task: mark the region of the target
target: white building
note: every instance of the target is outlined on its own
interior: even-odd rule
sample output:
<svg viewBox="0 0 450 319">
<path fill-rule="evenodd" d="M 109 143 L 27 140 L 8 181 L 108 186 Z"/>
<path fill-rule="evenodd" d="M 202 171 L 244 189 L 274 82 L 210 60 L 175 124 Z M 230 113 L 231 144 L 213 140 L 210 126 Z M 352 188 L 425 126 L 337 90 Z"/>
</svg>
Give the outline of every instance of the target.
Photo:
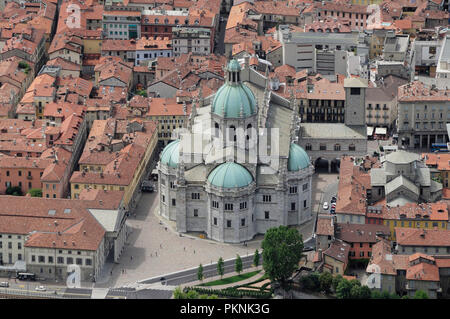
<svg viewBox="0 0 450 319">
<path fill-rule="evenodd" d="M 226 82 L 214 95 L 204 99 L 200 97 L 199 108 L 193 107 L 188 126 L 188 134 L 184 134 L 164 148 L 158 167 L 159 176 L 160 214 L 165 218 L 175 221 L 179 232 L 205 232 L 208 238 L 221 242 L 238 243 L 252 239 L 257 234 L 263 234 L 270 228 L 282 225 L 300 225 L 312 219 L 311 182 L 314 169 L 306 152 L 296 142 L 296 132 L 298 125 L 298 110 L 293 105 L 293 99 L 289 101 L 267 90 L 268 79 L 250 68 L 247 56 L 243 70 L 236 60 L 231 60 L 227 67 Z M 260 145 L 267 140 L 267 146 Z"/>
</svg>

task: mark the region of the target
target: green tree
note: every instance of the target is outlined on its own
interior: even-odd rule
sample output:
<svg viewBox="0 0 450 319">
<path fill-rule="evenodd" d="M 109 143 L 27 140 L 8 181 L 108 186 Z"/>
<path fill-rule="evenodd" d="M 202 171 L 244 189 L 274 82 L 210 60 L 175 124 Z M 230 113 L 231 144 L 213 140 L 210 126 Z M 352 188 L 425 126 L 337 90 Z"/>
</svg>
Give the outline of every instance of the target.
<svg viewBox="0 0 450 319">
<path fill-rule="evenodd" d="M 340 281 L 344 279 L 342 275 L 337 275 L 333 277 L 332 281 L 332 285 L 333 289 L 336 293 L 337 290 L 337 287 L 340 282 Z"/>
<path fill-rule="evenodd" d="M 429 299 L 428 295 L 425 291 L 421 290 L 417 290 L 414 296 L 414 299 Z"/>
<path fill-rule="evenodd" d="M 382 297 L 381 293 L 377 290 L 373 290 L 371 293 L 371 299 L 382 299 Z"/>
<path fill-rule="evenodd" d="M 298 264 L 302 255 L 303 247 L 304 247 L 301 234 L 295 229 L 284 226 L 280 226 L 277 228 L 272 228 L 267 231 L 262 242 L 263 256 L 263 267 L 265 272 L 272 281 L 279 281 L 283 286 L 286 281 L 298 267 Z"/>
<path fill-rule="evenodd" d="M 240 275 L 241 271 L 242 273 L 243 267 L 243 266 L 241 258 L 238 254 L 235 262 L 235 271 Z"/>
<path fill-rule="evenodd" d="M 186 298 L 185 294 L 181 288 L 182 287 L 178 287 L 174 289 L 173 295 L 174 299 L 186 299 Z"/>
<path fill-rule="evenodd" d="M 331 289 L 332 282 L 333 280 L 333 276 L 328 272 L 322 272 L 319 277 L 320 286 L 320 290 L 325 292 L 326 293 L 330 293 Z"/>
<path fill-rule="evenodd" d="M 359 295 L 360 293 L 359 299 L 370 299 L 371 297 L 371 289 L 367 286 L 364 285 L 360 287 Z"/>
<path fill-rule="evenodd" d="M 220 257 L 217 264 L 217 271 L 221 278 L 222 279 L 224 272 L 224 262 L 222 257 Z"/>
<path fill-rule="evenodd" d="M 22 196 L 22 191 L 20 187 L 19 186 L 15 186 L 13 187 L 9 186 L 6 190 L 6 195 L 21 196 Z"/>
<path fill-rule="evenodd" d="M 256 249 L 255 252 L 254 256 L 253 261 L 254 266 L 257 267 L 259 266 L 260 256 L 258 249 Z"/>
<path fill-rule="evenodd" d="M 202 281 L 204 276 L 203 271 L 203 267 L 201 263 L 198 268 L 197 275 L 197 277 L 199 281 Z"/>
<path fill-rule="evenodd" d="M 197 291 L 193 290 L 189 290 L 186 294 L 186 299 L 199 299 L 199 295 Z"/>
<path fill-rule="evenodd" d="M 336 290 L 336 296 L 340 299 L 347 299 L 351 298 L 351 290 L 353 286 L 352 283 L 344 278 L 339 282 L 339 283 Z"/>
<path fill-rule="evenodd" d="M 42 189 L 37 188 L 34 188 L 30 189 L 28 193 L 32 196 L 30 197 L 42 197 Z"/>
</svg>

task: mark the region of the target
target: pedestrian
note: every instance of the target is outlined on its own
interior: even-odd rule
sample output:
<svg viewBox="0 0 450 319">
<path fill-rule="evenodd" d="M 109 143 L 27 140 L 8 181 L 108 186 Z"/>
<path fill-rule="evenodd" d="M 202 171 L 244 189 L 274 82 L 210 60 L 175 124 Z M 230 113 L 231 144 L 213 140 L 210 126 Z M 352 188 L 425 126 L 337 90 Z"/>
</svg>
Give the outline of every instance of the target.
<svg viewBox="0 0 450 319">
<path fill-rule="evenodd" d="M 152 253 L 151 252 L 150 257 L 152 257 Z"/>
<path fill-rule="evenodd" d="M 165 227 L 166 232 L 167 231 L 167 227 Z"/>
<path fill-rule="evenodd" d="M 160 248 L 162 248 L 162 244 L 160 244 Z"/>
<path fill-rule="evenodd" d="M 133 256 L 130 256 L 130 259 L 133 260 Z"/>
<path fill-rule="evenodd" d="M 157 256 L 157 252 L 155 252 L 156 258 Z"/>
<path fill-rule="evenodd" d="M 110 275 L 112 276 L 112 272 L 113 273 L 111 269 Z"/>
<path fill-rule="evenodd" d="M 194 253 L 195 255 L 195 251 L 194 249 Z"/>
</svg>

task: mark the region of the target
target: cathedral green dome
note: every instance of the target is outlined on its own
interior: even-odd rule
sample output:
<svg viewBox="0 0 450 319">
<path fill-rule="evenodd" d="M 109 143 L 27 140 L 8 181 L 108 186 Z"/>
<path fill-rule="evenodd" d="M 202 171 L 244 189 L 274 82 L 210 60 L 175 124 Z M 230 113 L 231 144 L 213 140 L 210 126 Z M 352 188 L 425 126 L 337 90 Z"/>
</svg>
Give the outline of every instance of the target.
<svg viewBox="0 0 450 319">
<path fill-rule="evenodd" d="M 179 160 L 179 147 L 180 141 L 181 140 L 177 139 L 168 144 L 163 150 L 161 154 L 161 163 L 169 166 L 174 168 L 178 166 Z"/>
<path fill-rule="evenodd" d="M 235 188 L 248 186 L 253 180 L 251 173 L 243 166 L 239 164 L 232 162 L 229 162 L 221 164 L 212 170 L 208 177 L 208 181 L 213 185 L 217 187 L 226 188 Z"/>
<path fill-rule="evenodd" d="M 238 118 L 247 117 L 256 114 L 257 111 L 256 106 L 256 100 L 252 91 L 244 84 L 240 80 L 240 74 L 241 68 L 238 61 L 233 58 L 228 64 L 226 68 L 227 72 L 226 81 L 219 89 L 216 93 L 212 105 L 212 112 L 224 118 Z"/>
<path fill-rule="evenodd" d="M 289 152 L 288 165 L 288 170 L 291 171 L 298 171 L 298 170 L 307 168 L 311 164 L 310 161 L 309 157 L 304 149 L 298 145 L 294 143 L 291 143 Z"/>
</svg>

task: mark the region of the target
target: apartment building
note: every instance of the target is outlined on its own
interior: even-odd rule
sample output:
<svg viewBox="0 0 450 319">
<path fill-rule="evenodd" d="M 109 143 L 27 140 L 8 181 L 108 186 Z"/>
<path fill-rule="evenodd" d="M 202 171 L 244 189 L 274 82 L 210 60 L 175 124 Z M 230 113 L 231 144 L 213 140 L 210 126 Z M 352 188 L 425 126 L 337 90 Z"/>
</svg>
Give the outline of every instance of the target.
<svg viewBox="0 0 450 319">
<path fill-rule="evenodd" d="M 182 54 L 191 52 L 195 54 L 202 55 L 208 55 L 212 52 L 211 43 L 211 30 L 206 28 L 190 28 L 176 27 L 172 29 L 173 34 L 172 39 L 172 43 L 173 53 L 176 57 Z"/>
<path fill-rule="evenodd" d="M 122 39 L 127 40 L 132 39 L 136 39 L 141 37 L 141 10 L 138 8 L 127 6 L 105 6 L 103 13 L 103 32 L 104 38 L 113 39 Z"/>
<path fill-rule="evenodd" d="M 424 149 L 429 150 L 433 143 L 445 143 L 449 141 L 445 124 L 450 120 L 450 89 L 439 89 L 433 86 L 428 86 L 419 81 L 415 81 L 399 87 L 398 92 L 398 133 L 399 145 L 403 145 L 409 148 Z"/>
</svg>

